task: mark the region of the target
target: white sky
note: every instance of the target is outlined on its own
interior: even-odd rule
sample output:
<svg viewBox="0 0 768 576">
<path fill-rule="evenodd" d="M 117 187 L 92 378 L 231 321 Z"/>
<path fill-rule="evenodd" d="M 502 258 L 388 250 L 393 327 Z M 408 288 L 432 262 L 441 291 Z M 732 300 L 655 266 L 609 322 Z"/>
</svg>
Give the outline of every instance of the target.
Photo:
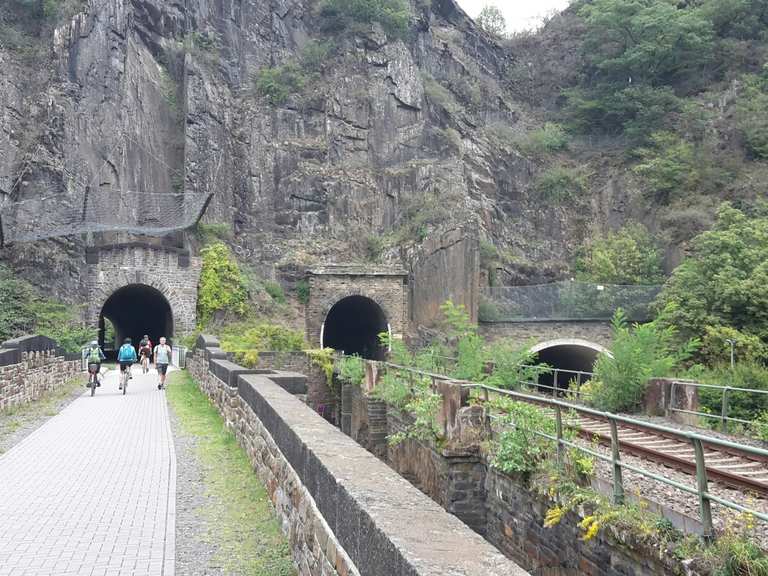
<svg viewBox="0 0 768 576">
<path fill-rule="evenodd" d="M 568 6 L 570 0 L 457 0 L 458 4 L 472 17 L 476 17 L 485 5 L 494 5 L 500 9 L 504 15 L 510 32 L 537 28 L 545 15 L 557 10 L 561 10 Z"/>
</svg>

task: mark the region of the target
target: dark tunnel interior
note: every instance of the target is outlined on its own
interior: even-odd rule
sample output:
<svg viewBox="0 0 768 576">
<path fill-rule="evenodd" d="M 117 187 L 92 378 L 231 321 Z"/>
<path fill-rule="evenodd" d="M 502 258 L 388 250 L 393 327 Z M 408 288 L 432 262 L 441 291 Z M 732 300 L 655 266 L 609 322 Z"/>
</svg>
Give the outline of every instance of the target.
<svg viewBox="0 0 768 576">
<path fill-rule="evenodd" d="M 549 374 L 544 374 L 539 377 L 539 384 L 543 386 L 541 392 L 554 392 L 555 382 L 555 375 L 557 378 L 557 389 L 568 389 L 573 380 L 577 379 L 581 385 L 589 380 L 588 375 L 574 373 L 575 371 L 584 372 L 592 372 L 594 363 L 598 355 L 598 351 L 590 347 L 576 344 L 565 344 L 552 346 L 539 351 L 537 357 L 538 362 L 547 364 L 557 371 L 556 375 L 554 370 Z"/>
<path fill-rule="evenodd" d="M 339 301 L 331 309 L 326 317 L 324 326 L 323 345 L 348 354 L 355 354 L 368 359 L 384 359 L 386 351 L 379 342 L 379 334 L 388 330 L 387 318 L 380 306 L 371 299 L 361 296 L 350 296 Z"/>
<path fill-rule="evenodd" d="M 125 337 L 130 337 L 136 346 L 144 334 L 148 334 L 154 346 L 162 335 L 170 339 L 173 335 L 173 319 L 171 307 L 163 294 L 154 288 L 141 284 L 132 284 L 119 289 L 109 297 L 102 308 L 99 332 L 100 343 L 104 349 L 117 349 Z M 105 342 L 104 319 L 108 319 L 114 325 L 115 342 Z"/>
</svg>

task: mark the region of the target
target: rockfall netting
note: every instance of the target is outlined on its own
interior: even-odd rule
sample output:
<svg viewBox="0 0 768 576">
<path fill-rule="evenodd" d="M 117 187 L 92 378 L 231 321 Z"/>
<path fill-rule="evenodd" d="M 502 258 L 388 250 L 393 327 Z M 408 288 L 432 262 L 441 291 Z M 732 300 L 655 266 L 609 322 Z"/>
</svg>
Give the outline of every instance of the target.
<svg viewBox="0 0 768 576">
<path fill-rule="evenodd" d="M 80 189 L 71 193 L 28 199 L 16 202 L 8 201 L 0 209 L 0 245 L 94 232 L 118 231 L 146 235 L 158 236 L 174 231 L 185 229 L 195 224 L 204 211 L 213 193 L 151 192 L 115 189 L 99 190 Z"/>
<path fill-rule="evenodd" d="M 651 318 L 651 305 L 661 290 L 661 286 L 653 285 L 606 285 L 569 281 L 565 281 L 542 285 L 492 287 L 482 290 L 480 314 L 482 321 L 569 320 L 603 320 L 611 318 L 617 308 L 622 308 L 630 320 L 641 321 Z"/>
</svg>

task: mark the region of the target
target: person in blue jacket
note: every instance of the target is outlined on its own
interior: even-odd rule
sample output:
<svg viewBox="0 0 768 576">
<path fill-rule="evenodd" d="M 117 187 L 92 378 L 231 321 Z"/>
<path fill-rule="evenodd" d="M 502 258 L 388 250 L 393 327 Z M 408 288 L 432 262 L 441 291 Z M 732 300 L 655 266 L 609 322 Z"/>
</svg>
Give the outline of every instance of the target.
<svg viewBox="0 0 768 576">
<path fill-rule="evenodd" d="M 130 378 L 130 366 L 137 361 L 137 357 L 136 352 L 132 344 L 132 340 L 130 338 L 126 338 L 123 343 L 118 352 L 118 362 L 120 366 L 121 375 L 127 370 Z M 122 377 L 120 381 L 119 389 L 122 389 Z"/>
</svg>

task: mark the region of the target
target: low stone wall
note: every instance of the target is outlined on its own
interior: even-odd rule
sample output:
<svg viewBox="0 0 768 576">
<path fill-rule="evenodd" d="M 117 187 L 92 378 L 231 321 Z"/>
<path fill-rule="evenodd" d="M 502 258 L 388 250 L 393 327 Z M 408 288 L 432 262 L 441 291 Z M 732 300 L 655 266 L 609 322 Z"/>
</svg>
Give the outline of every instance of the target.
<svg viewBox="0 0 768 576">
<path fill-rule="evenodd" d="M 56 389 L 74 377 L 80 370 L 80 361 L 71 359 L 60 350 L 54 340 L 40 336 L 28 336 L 4 342 L 0 347 L 0 410 L 34 401 L 47 391 Z"/>
<path fill-rule="evenodd" d="M 519 562 L 533 573 L 548 576 L 563 576 L 575 574 L 594 576 L 665 576 L 685 573 L 681 564 L 670 558 L 661 558 L 658 550 L 649 547 L 630 535 L 617 533 L 609 527 L 602 529 L 594 538 L 585 543 L 582 531 L 577 525 L 582 519 L 574 513 L 567 514 L 556 526 L 549 528 L 544 526 L 546 511 L 551 505 L 550 500 L 524 487 L 521 482 L 489 468 L 486 477 L 486 483 L 488 519 L 486 537 L 509 557 Z"/>
<path fill-rule="evenodd" d="M 301 576 L 355 575 L 368 576 L 434 576 L 451 574 L 458 576 L 522 576 L 526 573 L 462 523 L 416 489 L 398 474 L 337 429 L 288 391 L 297 387 L 297 374 L 276 371 L 258 374 L 229 362 L 212 338 L 200 337 L 197 348 L 188 359 L 188 368 L 205 392 L 218 408 L 246 451 L 255 470 L 266 487 L 292 547 L 294 559 Z"/>
</svg>

